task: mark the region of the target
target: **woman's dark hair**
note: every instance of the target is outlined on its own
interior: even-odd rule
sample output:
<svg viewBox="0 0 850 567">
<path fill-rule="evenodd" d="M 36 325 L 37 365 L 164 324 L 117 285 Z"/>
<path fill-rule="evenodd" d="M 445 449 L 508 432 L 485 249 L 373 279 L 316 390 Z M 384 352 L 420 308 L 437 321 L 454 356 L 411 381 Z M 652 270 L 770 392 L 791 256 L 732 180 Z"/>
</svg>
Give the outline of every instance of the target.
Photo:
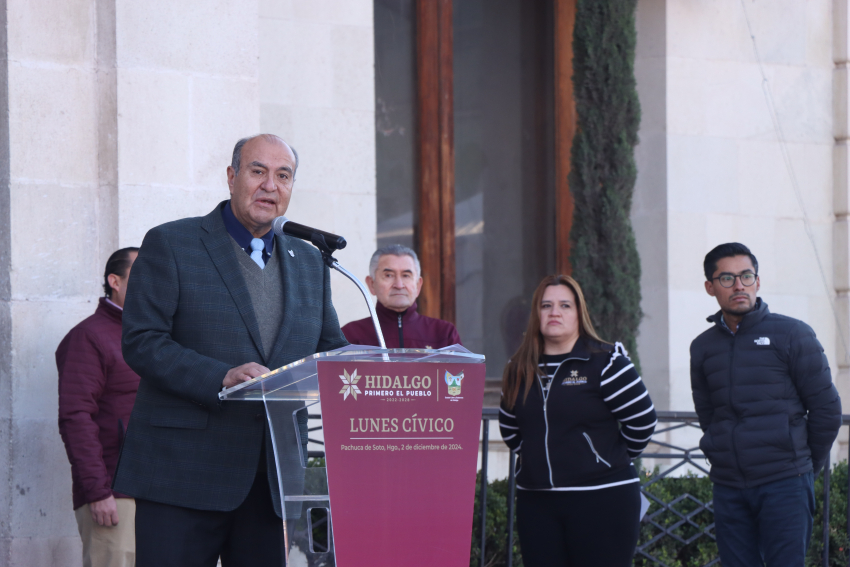
<svg viewBox="0 0 850 567">
<path fill-rule="evenodd" d="M 755 256 L 748 247 L 740 243 L 733 242 L 719 245 L 714 248 L 705 256 L 704 263 L 704 272 L 707 281 L 711 281 L 712 276 L 717 269 L 717 262 L 721 259 L 728 257 L 740 256 L 744 255 L 749 256 L 756 274 L 758 273 L 758 262 Z"/>
<path fill-rule="evenodd" d="M 125 277 L 132 263 L 130 260 L 130 254 L 139 251 L 139 247 L 126 247 L 113 252 L 107 261 L 104 274 L 104 281 L 103 285 L 106 298 L 110 298 L 113 290 L 109 284 L 108 277 L 111 273 L 121 277 Z"/>
<path fill-rule="evenodd" d="M 545 289 L 551 286 L 563 285 L 571 289 L 575 297 L 579 326 L 579 335 L 603 344 L 608 344 L 598 336 L 593 326 L 581 288 L 576 280 L 567 275 L 549 275 L 541 281 L 533 295 L 530 315 L 522 343 L 505 367 L 502 383 L 502 391 L 508 408 L 513 408 L 519 396 L 519 392 L 524 388 L 524 399 L 526 398 L 538 372 L 539 359 L 544 347 L 544 341 L 540 329 L 540 310 Z"/>
</svg>

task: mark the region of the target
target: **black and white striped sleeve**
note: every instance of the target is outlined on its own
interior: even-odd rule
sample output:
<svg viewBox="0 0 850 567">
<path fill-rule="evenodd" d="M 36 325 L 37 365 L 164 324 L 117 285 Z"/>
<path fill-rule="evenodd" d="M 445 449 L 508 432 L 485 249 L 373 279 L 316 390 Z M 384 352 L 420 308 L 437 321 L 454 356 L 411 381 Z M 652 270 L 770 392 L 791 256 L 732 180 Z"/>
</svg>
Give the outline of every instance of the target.
<svg viewBox="0 0 850 567">
<path fill-rule="evenodd" d="M 620 433 L 626 442 L 629 455 L 632 459 L 637 458 L 646 447 L 653 434 L 657 421 L 656 413 L 648 392 L 622 344 L 618 342 L 608 364 L 602 373 L 600 387 L 603 400 L 613 415 L 622 425 Z"/>
<path fill-rule="evenodd" d="M 520 447 L 522 440 L 517 420 L 512 410 L 507 410 L 504 400 L 504 395 L 502 399 L 500 406 L 499 418 L 500 432 L 504 442 L 506 443 L 511 451 L 517 451 Z"/>
</svg>

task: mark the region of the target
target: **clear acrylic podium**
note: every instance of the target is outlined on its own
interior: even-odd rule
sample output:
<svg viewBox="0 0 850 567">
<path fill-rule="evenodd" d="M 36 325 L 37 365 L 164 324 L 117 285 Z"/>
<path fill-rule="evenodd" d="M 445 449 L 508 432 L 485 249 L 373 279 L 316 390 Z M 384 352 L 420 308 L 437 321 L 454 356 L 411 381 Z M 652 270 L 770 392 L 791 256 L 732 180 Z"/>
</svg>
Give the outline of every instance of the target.
<svg viewBox="0 0 850 567">
<path fill-rule="evenodd" d="M 305 409 L 320 403 L 318 363 L 323 360 L 343 362 L 395 362 L 484 364 L 484 356 L 475 354 L 458 345 L 439 350 L 425 349 L 385 349 L 352 345 L 335 351 L 316 354 L 282 367 L 262 376 L 221 392 L 219 396 L 221 400 L 231 402 L 264 402 L 270 429 L 284 516 L 284 532 L 287 566 L 336 566 L 333 533 L 332 508 L 329 496 L 327 468 L 308 462 L 306 446 L 301 440 L 306 438 L 306 424 L 299 425 L 298 412 L 305 413 Z M 327 549 L 323 550 L 313 539 L 313 510 L 327 517 Z M 294 469 L 300 471 L 301 475 L 292 475 Z M 291 471 L 282 475 L 281 470 Z"/>
</svg>

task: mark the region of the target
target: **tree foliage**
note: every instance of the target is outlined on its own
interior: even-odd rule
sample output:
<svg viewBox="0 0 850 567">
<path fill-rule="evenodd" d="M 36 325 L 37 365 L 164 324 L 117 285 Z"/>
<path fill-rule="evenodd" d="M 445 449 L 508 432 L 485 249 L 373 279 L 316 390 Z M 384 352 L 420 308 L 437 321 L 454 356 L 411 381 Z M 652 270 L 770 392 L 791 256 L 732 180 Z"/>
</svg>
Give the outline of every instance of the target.
<svg viewBox="0 0 850 567">
<path fill-rule="evenodd" d="M 636 337 L 641 317 L 640 298 L 640 262 L 630 220 L 630 213 L 636 174 L 633 150 L 638 141 L 640 110 L 634 75 L 634 63 L 636 39 L 635 20 L 636 0 L 611 0 L 605 2 L 578 0 L 573 41 L 574 61 L 573 79 L 577 118 L 577 130 L 573 141 L 569 182 L 574 201 L 573 223 L 570 236 L 572 273 L 582 286 L 597 332 L 606 340 L 623 342 L 636 362 Z"/>
</svg>

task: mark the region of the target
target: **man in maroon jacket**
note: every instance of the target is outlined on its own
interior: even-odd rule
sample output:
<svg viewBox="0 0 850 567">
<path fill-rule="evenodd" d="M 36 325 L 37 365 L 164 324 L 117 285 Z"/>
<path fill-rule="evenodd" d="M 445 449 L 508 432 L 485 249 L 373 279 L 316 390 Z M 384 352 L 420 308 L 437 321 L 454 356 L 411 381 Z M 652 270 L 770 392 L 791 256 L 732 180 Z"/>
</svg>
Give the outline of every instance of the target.
<svg viewBox="0 0 850 567">
<path fill-rule="evenodd" d="M 369 267 L 370 275 L 366 277 L 366 282 L 372 294 L 377 296 L 376 310 L 387 348 L 440 348 L 461 343 L 458 332 L 452 323 L 421 315 L 417 311 L 416 301 L 422 286 L 420 264 L 416 253 L 409 248 L 396 244 L 378 249 L 372 256 Z M 352 344 L 380 346 L 371 317 L 347 323 L 342 329 L 347 340 Z"/>
<path fill-rule="evenodd" d="M 117 464 L 125 428 L 129 420 L 140 378 L 125 363 L 121 352 L 122 314 L 130 269 L 137 255 L 138 248 L 124 248 L 113 253 L 107 262 L 104 277 L 105 297 L 100 298 L 96 312 L 75 327 L 63 338 L 55 354 L 59 377 L 59 428 L 71 466 L 74 510 L 83 544 L 83 567 L 115 566 L 132 567 L 135 561 L 135 500 L 111 490 L 112 480 Z"/>
</svg>

